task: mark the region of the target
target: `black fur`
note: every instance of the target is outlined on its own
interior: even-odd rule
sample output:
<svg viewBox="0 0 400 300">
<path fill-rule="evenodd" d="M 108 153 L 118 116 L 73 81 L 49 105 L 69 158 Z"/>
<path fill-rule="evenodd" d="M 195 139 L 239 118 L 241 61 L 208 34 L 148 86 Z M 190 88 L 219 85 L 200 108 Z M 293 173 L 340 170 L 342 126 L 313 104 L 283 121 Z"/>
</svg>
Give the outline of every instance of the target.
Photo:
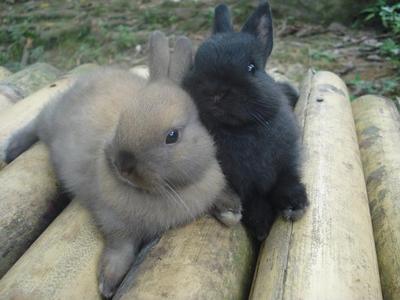
<svg viewBox="0 0 400 300">
<path fill-rule="evenodd" d="M 297 103 L 299 97 L 299 93 L 298 92 L 293 86 L 288 83 L 284 82 L 277 82 L 277 84 L 286 96 L 288 100 L 293 109 Z"/>
<path fill-rule="evenodd" d="M 198 107 L 201 119 L 215 139 L 222 168 L 231 186 L 241 197 L 244 209 L 243 221 L 260 241 L 266 237 L 277 214 L 282 213 L 291 219 L 308 205 L 307 198 L 304 185 L 300 181 L 299 165 L 300 159 L 299 133 L 297 123 L 291 106 L 297 99 L 295 90 L 277 83 L 264 72 L 266 61 L 272 49 L 272 23 L 270 9 L 268 3 L 263 3 L 256 10 L 244 26 L 242 31 L 237 33 L 226 29 L 231 27 L 228 9 L 224 4 L 216 8 L 214 31 L 213 35 L 201 45 L 196 55 L 193 68 L 187 73 L 183 83 L 184 87 L 194 99 Z M 255 65 L 255 69 L 249 65 Z"/>
</svg>

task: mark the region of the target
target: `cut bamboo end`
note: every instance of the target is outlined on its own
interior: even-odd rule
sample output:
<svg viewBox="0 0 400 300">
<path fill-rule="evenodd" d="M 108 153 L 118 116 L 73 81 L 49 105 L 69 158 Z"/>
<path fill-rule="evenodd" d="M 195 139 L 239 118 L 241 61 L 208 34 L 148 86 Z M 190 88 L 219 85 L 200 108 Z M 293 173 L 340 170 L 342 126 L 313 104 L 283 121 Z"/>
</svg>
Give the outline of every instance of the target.
<svg viewBox="0 0 400 300">
<path fill-rule="evenodd" d="M 76 68 L 73 74 L 63 78 L 41 89 L 33 94 L 18 102 L 4 111 L 0 112 L 0 166 L 4 165 L 4 161 L 6 154 L 5 152 L 9 144 L 11 138 L 14 134 L 34 120 L 40 112 L 43 107 L 52 100 L 55 96 L 64 91 L 72 84 L 75 78 L 74 74 L 79 73 L 83 67 L 85 72 L 94 68 L 93 66 L 89 67 L 83 65 L 83 66 Z"/>
<path fill-rule="evenodd" d="M 149 78 L 149 70 L 147 66 L 145 65 L 139 65 L 130 69 L 129 71 L 134 74 L 139 76 L 140 77 L 147 79 Z"/>
<path fill-rule="evenodd" d="M 13 73 L 6 68 L 2 66 L 0 66 L 0 80 L 2 80 L 6 78 L 12 74 Z"/>
<path fill-rule="evenodd" d="M 10 107 L 15 103 L 20 100 L 49 83 L 55 80 L 61 73 L 59 70 L 47 64 L 41 63 L 37 63 L 22 70 L 14 74 L 5 69 L 4 70 L 0 69 L 0 111 L 4 110 Z"/>
<path fill-rule="evenodd" d="M 0 94 L 0 112 L 4 110 L 5 110 L 13 105 L 13 103 L 9 98 L 5 96 Z"/>
<path fill-rule="evenodd" d="M 120 299 L 220 299 L 242 299 L 247 298 L 251 282 L 251 278 L 255 261 L 255 253 L 252 241 L 241 225 L 230 228 L 226 228 L 211 217 L 204 217 L 182 228 L 170 231 L 165 235 L 145 259 L 133 277 L 128 276 L 115 298 Z"/>
<path fill-rule="evenodd" d="M 294 223 L 289 223 L 279 220 L 274 225 L 270 235 L 263 245 L 260 255 L 251 293 L 249 299 L 382 299 L 378 269 L 367 196 L 350 102 L 346 86 L 340 78 L 329 72 L 309 73 L 303 84 L 302 93 L 296 111 L 303 129 L 303 144 L 305 160 L 303 180 L 306 185 L 310 204 L 308 211 L 302 219 Z"/>
<path fill-rule="evenodd" d="M 97 274 L 97 266 L 102 247 L 102 241 L 87 212 L 74 200 L 54 221 L 0 281 L 0 299 L 38 300 L 45 299 L 102 299 L 98 293 Z"/>
<path fill-rule="evenodd" d="M 355 120 L 368 194 L 377 253 L 384 299 L 397 299 L 400 295 L 400 116 L 394 103 L 390 100 L 380 97 L 369 95 L 356 99 L 352 104 L 353 112 Z"/>
<path fill-rule="evenodd" d="M 0 263 L 0 279 L 8 270 L 34 241 L 55 217 L 63 207 L 63 203 L 56 197 L 57 193 L 57 184 L 50 164 L 45 146 L 41 144 L 37 144 L 31 150 L 26 152 L 0 172 L 0 254 L 1 258 Z"/>
<path fill-rule="evenodd" d="M 31 65 L 20 71 L 15 73 L 0 81 L 0 86 L 6 86 L 16 91 L 20 94 L 22 98 L 26 97 L 31 94 L 48 84 L 54 81 L 61 75 L 61 71 L 54 67 L 48 64 L 44 63 L 37 63 L 32 65 Z M 0 94 L 2 90 L 0 87 Z"/>
</svg>

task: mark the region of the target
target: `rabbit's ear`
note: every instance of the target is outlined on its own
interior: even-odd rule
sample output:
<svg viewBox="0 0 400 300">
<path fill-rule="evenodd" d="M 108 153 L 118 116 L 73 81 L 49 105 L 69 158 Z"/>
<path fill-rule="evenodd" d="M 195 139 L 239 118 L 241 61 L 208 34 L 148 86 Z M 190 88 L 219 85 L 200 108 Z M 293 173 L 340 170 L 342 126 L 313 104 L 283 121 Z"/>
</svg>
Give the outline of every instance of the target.
<svg viewBox="0 0 400 300">
<path fill-rule="evenodd" d="M 162 32 L 158 31 L 154 31 L 150 36 L 149 41 L 149 66 L 150 80 L 153 81 L 162 78 L 168 78 L 168 70 L 170 58 L 168 39 Z"/>
<path fill-rule="evenodd" d="M 227 32 L 233 32 L 233 27 L 232 25 L 230 12 L 228 7 L 224 4 L 220 4 L 215 8 L 214 15 L 213 34 Z"/>
<path fill-rule="evenodd" d="M 175 47 L 171 59 L 169 69 L 169 78 L 175 82 L 180 84 L 186 72 L 192 65 L 192 45 L 191 40 L 184 36 L 180 36 L 176 41 Z"/>
<path fill-rule="evenodd" d="M 255 35 L 259 41 L 260 41 L 264 48 L 265 56 L 268 57 L 271 53 L 273 46 L 273 33 L 272 16 L 271 12 L 270 7 L 267 1 L 262 1 L 262 2 L 248 19 L 242 29 L 242 32 L 246 32 Z"/>
</svg>

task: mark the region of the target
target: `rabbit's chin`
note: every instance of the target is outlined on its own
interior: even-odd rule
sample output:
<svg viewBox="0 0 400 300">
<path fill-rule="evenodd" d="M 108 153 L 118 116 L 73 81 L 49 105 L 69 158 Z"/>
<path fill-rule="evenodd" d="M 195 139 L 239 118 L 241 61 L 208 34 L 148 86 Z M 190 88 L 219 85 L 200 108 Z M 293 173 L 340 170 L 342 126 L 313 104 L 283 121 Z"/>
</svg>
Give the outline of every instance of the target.
<svg viewBox="0 0 400 300">
<path fill-rule="evenodd" d="M 118 177 L 120 181 L 139 192 L 143 193 L 156 194 L 160 194 L 156 192 L 158 190 L 154 184 L 153 185 L 148 183 L 143 180 L 134 179 L 130 176 L 127 174 L 121 174 L 118 172 Z"/>
</svg>

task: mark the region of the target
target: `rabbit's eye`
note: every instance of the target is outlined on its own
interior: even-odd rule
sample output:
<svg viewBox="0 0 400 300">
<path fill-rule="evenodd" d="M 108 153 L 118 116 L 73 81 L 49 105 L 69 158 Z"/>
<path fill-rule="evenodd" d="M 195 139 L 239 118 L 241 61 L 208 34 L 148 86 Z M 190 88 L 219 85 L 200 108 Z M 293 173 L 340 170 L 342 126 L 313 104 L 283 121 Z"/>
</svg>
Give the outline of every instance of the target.
<svg viewBox="0 0 400 300">
<path fill-rule="evenodd" d="M 253 73 L 254 74 L 256 70 L 256 68 L 254 64 L 252 63 L 251 62 L 248 66 L 248 72 Z"/>
<path fill-rule="evenodd" d="M 172 144 L 177 142 L 179 138 L 179 131 L 177 129 L 174 129 L 170 130 L 167 134 L 166 140 L 166 144 Z"/>
</svg>

